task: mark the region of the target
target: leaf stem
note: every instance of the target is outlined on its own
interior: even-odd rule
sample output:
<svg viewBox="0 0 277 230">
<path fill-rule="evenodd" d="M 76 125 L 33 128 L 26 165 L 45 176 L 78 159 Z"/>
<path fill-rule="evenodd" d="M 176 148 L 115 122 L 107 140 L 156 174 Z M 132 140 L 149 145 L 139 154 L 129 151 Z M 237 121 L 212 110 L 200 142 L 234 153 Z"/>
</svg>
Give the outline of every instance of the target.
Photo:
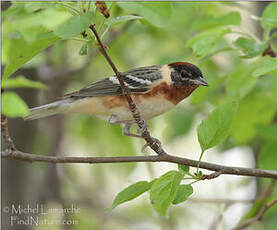
<svg viewBox="0 0 277 230">
<path fill-rule="evenodd" d="M 202 150 L 198 161 L 197 168 L 197 174 L 198 174 L 201 160 L 202 160 L 203 155 L 205 151 Z"/>
<path fill-rule="evenodd" d="M 188 184 L 191 185 L 200 181 L 200 179 L 194 181 L 190 183 Z"/>
</svg>

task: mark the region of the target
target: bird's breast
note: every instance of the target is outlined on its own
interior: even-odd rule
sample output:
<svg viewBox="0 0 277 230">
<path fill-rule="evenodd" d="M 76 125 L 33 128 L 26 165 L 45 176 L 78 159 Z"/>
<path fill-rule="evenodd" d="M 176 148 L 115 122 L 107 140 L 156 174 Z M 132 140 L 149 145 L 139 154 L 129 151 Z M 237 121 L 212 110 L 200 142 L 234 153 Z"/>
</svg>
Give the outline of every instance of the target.
<svg viewBox="0 0 277 230">
<path fill-rule="evenodd" d="M 147 120 L 164 113 L 168 111 L 174 107 L 178 103 L 182 100 L 190 95 L 198 86 L 180 86 L 168 85 L 167 82 L 161 82 L 155 86 L 149 91 L 146 93 L 137 94 L 133 94 L 132 97 L 142 117 Z M 112 115 L 116 115 L 118 118 L 118 120 L 132 120 L 133 118 L 129 108 L 128 104 L 124 95 L 109 95 L 105 96 L 93 97 L 76 101 L 76 106 L 74 106 L 74 111 L 81 113 L 87 113 L 96 115 L 105 119 L 107 119 Z"/>
<path fill-rule="evenodd" d="M 152 90 L 147 93 L 142 95 L 142 97 L 151 99 L 152 98 L 158 97 L 162 97 L 166 100 L 170 101 L 171 103 L 176 104 L 178 103 L 187 97 L 199 86 L 195 85 L 189 86 L 176 85 L 172 84 L 169 85 L 165 82 L 161 82 L 161 83 L 155 86 Z"/>
</svg>

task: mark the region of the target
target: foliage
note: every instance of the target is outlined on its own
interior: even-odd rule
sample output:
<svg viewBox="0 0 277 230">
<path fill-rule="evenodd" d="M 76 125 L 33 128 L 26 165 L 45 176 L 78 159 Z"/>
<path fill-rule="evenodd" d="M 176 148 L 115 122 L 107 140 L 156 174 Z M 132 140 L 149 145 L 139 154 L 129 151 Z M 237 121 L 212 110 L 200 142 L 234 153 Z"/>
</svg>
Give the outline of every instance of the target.
<svg viewBox="0 0 277 230">
<path fill-rule="evenodd" d="M 17 76 L 19 77 L 12 78 L 2 81 L 1 89 L 2 88 L 15 88 L 22 87 L 42 89 L 47 89 L 47 86 L 39 82 L 33 81 L 26 78 L 22 76 Z"/>
<path fill-rule="evenodd" d="M 155 3 L 143 2 L 132 2 L 127 4 L 123 2 L 118 2 L 117 4 L 122 8 L 127 11 L 131 13 L 136 14 L 143 16 L 144 19 L 155 26 L 157 26 L 161 27 L 166 26 L 172 14 L 172 9 L 171 4 L 173 3 L 159 3 L 159 7 L 157 9 L 157 5 Z"/>
<path fill-rule="evenodd" d="M 108 210 L 111 210 L 117 206 L 123 203 L 134 199 L 143 193 L 150 189 L 151 185 L 152 184 L 146 181 L 141 181 L 136 183 L 135 183 L 126 188 L 121 192 L 117 195 L 112 205 Z"/>
<path fill-rule="evenodd" d="M 145 181 L 141 181 L 131 185 L 126 188 L 122 191 L 116 196 L 112 205 L 108 210 L 110 210 L 123 203 L 131 200 L 142 194 L 150 189 L 150 200 L 153 207 L 160 215 L 166 215 L 167 210 L 171 204 L 178 204 L 184 202 L 193 192 L 193 187 L 189 184 L 180 184 L 187 174 L 191 179 L 195 179 L 195 177 L 189 173 L 189 167 L 182 165 L 178 166 L 179 171 L 175 171 L 173 170 L 166 173 L 150 182 Z"/>
<path fill-rule="evenodd" d="M 156 180 L 153 184 L 151 188 L 150 194 L 150 198 L 152 205 L 157 212 L 162 215 L 165 215 L 167 210 L 172 202 L 174 201 L 178 188 L 182 179 L 182 175 L 180 172 L 176 171 L 169 171 Z"/>
<path fill-rule="evenodd" d="M 199 3 L 179 3 L 119 2 L 107 3 L 111 12 L 111 17 L 107 19 L 96 10 L 94 4 L 87 2 L 58 2 L 45 3 L 15 2 L 2 14 L 2 38 L 5 45 L 2 49 L 2 63 L 6 66 L 0 87 L 6 90 L 2 95 L 1 105 L 2 113 L 10 117 L 23 117 L 28 114 L 27 104 L 15 93 L 8 91 L 14 88 L 27 88 L 46 89 L 45 85 L 36 81 L 31 81 L 24 77 L 14 77 L 18 70 L 32 64 L 37 67 L 43 63 L 59 65 L 64 53 L 69 57 L 65 66 L 76 66 L 79 60 L 85 60 L 97 45 L 94 37 L 89 28 L 89 24 L 95 24 L 102 39 L 106 39 L 109 32 L 113 32 L 130 21 L 135 22 L 129 30 L 120 35 L 120 39 L 110 46 L 108 50 L 117 66 L 121 69 L 151 64 L 162 64 L 185 59 L 198 64 L 211 87 L 197 89 L 190 98 L 192 104 L 177 109 L 166 115 L 168 126 L 166 135 L 171 141 L 186 135 L 192 130 L 199 117 L 204 118 L 197 129 L 198 140 L 202 150 L 201 158 L 205 151 L 213 147 L 225 147 L 226 141 L 230 142 L 228 148 L 244 145 L 255 151 L 259 143 L 257 162 L 258 167 L 266 169 L 276 169 L 276 150 L 275 146 L 277 133 L 276 123 L 277 93 L 277 58 L 268 56 L 266 50 L 270 47 L 275 53 L 274 34 L 277 24 L 277 3 L 271 3 L 264 9 L 261 18 L 256 17 L 258 23 L 264 30 L 262 39 L 258 38 L 255 33 L 247 31 L 242 24 L 243 16 L 234 6 L 231 12 L 226 10 L 226 6 L 222 3 L 206 5 Z M 179 166 L 178 171 L 172 170 L 151 181 L 141 181 L 130 185 L 117 195 L 109 210 L 113 209 L 121 204 L 132 200 L 148 191 L 150 192 L 150 201 L 154 210 L 164 216 L 171 205 L 185 202 L 193 192 L 192 184 L 201 180 L 201 172 L 195 175 L 187 166 Z M 67 122 L 66 128 L 70 137 L 85 140 L 89 147 L 93 142 L 93 151 L 111 155 L 121 153 L 135 154 L 135 148 L 128 138 L 121 136 L 119 127 L 109 127 L 91 118 L 83 117 L 73 118 Z M 71 79 L 67 90 L 73 89 L 92 81 L 95 76 L 100 78 L 105 74 L 112 74 L 106 66 L 102 68 L 103 58 L 98 56 L 94 58 L 89 71 L 82 72 L 77 80 Z M 115 141 L 113 146 L 96 143 L 96 139 L 106 137 Z M 182 184 L 184 179 L 190 179 L 191 183 Z"/>
<path fill-rule="evenodd" d="M 187 42 L 187 46 L 192 48 L 195 55 L 200 58 L 208 55 L 215 51 L 215 49 L 219 39 L 220 39 L 226 34 L 231 32 L 232 31 L 228 28 L 223 27 L 223 28 L 210 29 L 195 36 Z"/>
<path fill-rule="evenodd" d="M 26 104 L 16 93 L 11 92 L 7 92 L 3 94 L 1 98 L 1 109 L 2 113 L 10 117 L 23 116 L 25 116 L 29 114 L 28 108 Z"/>
<path fill-rule="evenodd" d="M 237 109 L 238 106 L 236 102 L 230 101 L 226 101 L 225 103 L 220 105 L 211 113 L 207 119 L 203 120 L 201 124 L 198 127 L 198 139 L 202 149 L 202 152 L 222 142 L 229 134 L 231 128 L 232 122 L 236 113 Z"/>
<path fill-rule="evenodd" d="M 267 39 L 268 39 L 270 32 L 272 29 L 276 28 L 277 24 L 277 18 L 276 14 L 277 8 L 277 4 L 276 2 L 267 6 L 263 13 L 262 17 L 261 24 L 264 29 L 264 38 Z"/>
</svg>

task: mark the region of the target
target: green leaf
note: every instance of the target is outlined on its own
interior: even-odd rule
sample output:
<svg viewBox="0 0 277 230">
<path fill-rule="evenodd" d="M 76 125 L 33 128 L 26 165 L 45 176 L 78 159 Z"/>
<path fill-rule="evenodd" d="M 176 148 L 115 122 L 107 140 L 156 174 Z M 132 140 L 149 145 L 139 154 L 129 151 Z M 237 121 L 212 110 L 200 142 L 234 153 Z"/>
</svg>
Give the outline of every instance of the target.
<svg viewBox="0 0 277 230">
<path fill-rule="evenodd" d="M 248 94 L 255 85 L 258 79 L 258 78 L 252 76 L 251 74 L 251 70 L 248 66 L 247 68 L 244 66 L 240 66 L 233 72 L 232 72 L 226 85 L 226 90 L 227 94 L 230 99 L 235 100 L 241 99 Z"/>
<path fill-rule="evenodd" d="M 214 29 L 208 30 L 199 34 L 195 36 L 187 42 L 187 47 L 191 47 L 193 50 L 194 54 L 198 57 L 202 57 L 206 56 L 214 51 L 215 48 L 218 40 L 224 35 L 231 32 L 231 29 L 227 28 L 218 28 Z"/>
<path fill-rule="evenodd" d="M 22 38 L 16 38 L 12 39 L 12 45 L 10 46 L 8 62 L 3 76 L 3 80 L 7 79 L 8 77 L 23 65 L 30 60 L 44 49 L 46 48 L 58 40 L 60 39 L 52 33 L 44 33 L 37 35 L 37 36 L 36 40 L 30 43 L 28 43 Z"/>
<path fill-rule="evenodd" d="M 138 182 L 129 186 L 119 193 L 115 198 L 112 205 L 106 210 L 109 211 L 110 211 L 119 205 L 123 203 L 134 199 L 145 192 L 150 189 L 151 185 L 152 184 L 146 181 L 141 181 L 139 182 Z"/>
<path fill-rule="evenodd" d="M 252 58 L 257 56 L 263 53 L 263 51 L 267 48 L 267 44 L 263 42 L 255 41 L 255 40 L 242 37 L 239 37 L 234 43 L 235 46 L 245 54 L 244 58 Z"/>
<path fill-rule="evenodd" d="M 143 17 L 134 15 L 126 15 L 124 16 L 120 16 L 113 18 L 109 18 L 105 23 L 107 26 L 105 30 L 101 35 L 102 38 L 107 32 L 110 28 L 111 26 L 119 23 L 125 22 L 130 20 L 143 19 Z"/>
<path fill-rule="evenodd" d="M 189 171 L 189 166 L 180 164 L 178 164 L 178 170 L 182 173 L 188 173 Z"/>
<path fill-rule="evenodd" d="M 172 14 L 172 3 L 157 2 L 153 3 L 149 2 L 117 2 L 118 5 L 122 8 L 130 13 L 135 14 L 137 14 L 144 17 L 148 22 L 155 26 L 162 27 L 167 25 Z"/>
<path fill-rule="evenodd" d="M 273 118 L 275 113 L 275 108 L 277 107 L 272 106 L 272 99 L 268 98 L 266 94 L 253 94 L 251 93 L 241 100 L 237 114 L 232 124 L 232 129 L 231 131 L 232 137 L 236 144 L 244 144 L 256 136 L 257 132 L 256 126 L 261 125 L 269 124 Z"/>
<path fill-rule="evenodd" d="M 271 73 L 274 71 L 277 71 L 277 57 L 273 58 L 268 58 L 264 61 L 258 64 L 258 65 L 252 75 L 255 77 L 257 77 Z"/>
<path fill-rule="evenodd" d="M 84 43 L 79 51 L 79 55 L 84 56 L 82 55 L 87 55 L 88 51 L 88 44 L 86 43 Z"/>
<path fill-rule="evenodd" d="M 199 171 L 197 177 L 200 179 L 202 179 L 203 175 L 203 172 L 201 171 Z"/>
<path fill-rule="evenodd" d="M 54 34 L 61 38 L 69 38 L 77 35 L 81 33 L 87 29 L 89 27 L 92 22 L 93 18 L 93 16 L 91 12 L 89 12 L 78 16 L 73 16 L 70 18 L 63 24 L 59 26 L 54 30 Z"/>
<path fill-rule="evenodd" d="M 265 31 L 266 37 L 269 34 L 270 30 L 276 27 L 277 27 L 277 2 L 275 2 L 268 4 L 268 5 L 263 12 L 262 17 L 262 19 L 261 24 Z"/>
<path fill-rule="evenodd" d="M 150 193 L 150 198 L 152 205 L 157 212 L 162 215 L 165 215 L 167 210 L 174 199 L 175 198 L 178 187 L 183 177 L 181 173 L 177 171 L 169 171 L 160 177 L 160 178 L 156 179 L 151 188 Z"/>
<path fill-rule="evenodd" d="M 272 141 L 265 144 L 262 149 L 258 159 L 258 164 L 259 168 L 270 170 L 277 170 L 277 153 L 276 142 L 274 141 Z M 277 135 L 277 133 L 274 134 Z"/>
<path fill-rule="evenodd" d="M 29 114 L 29 112 L 28 108 L 26 104 L 16 93 L 12 92 L 6 92 L 1 95 L 1 110 L 3 114 L 9 117 L 23 117 Z"/>
<path fill-rule="evenodd" d="M 277 124 L 269 124 L 267 125 L 258 125 L 256 131 L 257 129 L 257 132 L 258 136 L 259 136 L 266 140 L 271 141 L 277 141 Z"/>
<path fill-rule="evenodd" d="M 196 113 L 196 111 L 191 108 L 187 108 L 189 109 L 177 109 L 170 113 L 169 118 L 170 127 L 168 127 L 168 133 L 167 131 L 170 140 L 177 138 L 186 134 L 189 132 L 193 124 Z"/>
<path fill-rule="evenodd" d="M 2 88 L 25 88 L 25 87 L 41 89 L 47 89 L 47 86 L 40 82 L 34 81 L 27 79 L 26 78 L 22 76 L 17 76 L 19 77 L 7 79 L 2 81 L 1 89 Z"/>
<path fill-rule="evenodd" d="M 65 21 L 72 16 L 67 11 L 63 11 L 58 8 L 55 3 L 48 2 L 46 3 L 32 2 L 34 3 L 22 3 L 17 6 L 13 4 L 8 9 L 5 13 L 4 20 L 2 25 L 5 30 L 5 34 L 11 34 L 16 31 L 21 33 L 25 38 L 29 36 L 28 32 L 29 33 L 33 33 L 34 37 L 37 32 L 37 28 L 42 27 L 45 29 L 48 29 L 48 33 L 54 29 L 59 25 L 65 22 Z M 42 5 L 43 4 L 47 7 L 43 7 Z"/>
<path fill-rule="evenodd" d="M 219 105 L 206 119 L 202 121 L 197 130 L 198 134 L 198 140 L 201 146 L 203 152 L 208 149 L 224 141 L 229 134 L 231 128 L 232 122 L 236 113 L 238 107 L 238 103 L 233 101 L 226 101 L 226 102 Z"/>
<path fill-rule="evenodd" d="M 229 25 L 240 25 L 241 21 L 240 13 L 238 12 L 231 12 L 226 15 L 218 17 L 212 16 L 201 17 L 197 19 L 192 23 L 191 28 L 194 30 L 200 30 L 209 29 L 215 27 Z"/>
<path fill-rule="evenodd" d="M 178 204 L 184 202 L 193 192 L 193 187 L 191 185 L 187 185 L 183 184 L 184 185 L 179 185 L 178 188 L 177 192 L 174 199 L 172 203 L 174 204 Z"/>
</svg>

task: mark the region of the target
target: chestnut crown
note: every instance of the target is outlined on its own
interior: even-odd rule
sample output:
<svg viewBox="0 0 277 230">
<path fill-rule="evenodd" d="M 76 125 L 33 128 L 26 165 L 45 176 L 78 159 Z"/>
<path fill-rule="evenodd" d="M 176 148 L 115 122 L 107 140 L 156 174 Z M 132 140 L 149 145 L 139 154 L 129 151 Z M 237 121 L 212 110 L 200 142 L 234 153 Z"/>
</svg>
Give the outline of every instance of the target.
<svg viewBox="0 0 277 230">
<path fill-rule="evenodd" d="M 173 83 L 179 85 L 188 85 L 186 86 L 193 85 L 199 85 L 208 86 L 208 84 L 204 79 L 201 70 L 196 66 L 190 63 L 186 62 L 177 62 L 169 64 L 169 66 L 171 69 L 171 78 Z"/>
</svg>

